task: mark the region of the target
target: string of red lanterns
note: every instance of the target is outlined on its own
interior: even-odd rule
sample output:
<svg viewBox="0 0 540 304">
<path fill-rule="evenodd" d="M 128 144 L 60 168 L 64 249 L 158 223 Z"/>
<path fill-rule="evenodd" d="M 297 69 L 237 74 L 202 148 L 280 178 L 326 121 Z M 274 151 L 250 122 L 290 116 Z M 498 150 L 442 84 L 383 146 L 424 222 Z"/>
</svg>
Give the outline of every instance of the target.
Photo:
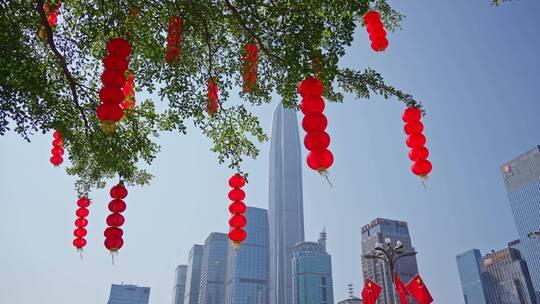
<svg viewBox="0 0 540 304">
<path fill-rule="evenodd" d="M 382 23 L 380 14 L 376 10 L 371 10 L 365 14 L 363 19 L 366 26 L 366 29 L 369 34 L 369 38 L 371 42 L 371 46 L 373 50 L 377 52 L 381 52 L 385 50 L 388 46 L 388 41 L 386 37 L 386 32 L 384 29 L 384 24 Z"/>
<path fill-rule="evenodd" d="M 302 122 L 302 126 L 307 133 L 304 139 L 304 145 L 310 151 L 307 157 L 307 163 L 310 168 L 317 171 L 322 175 L 327 175 L 327 170 L 332 166 L 334 159 L 333 155 L 328 148 L 330 143 L 330 136 L 325 131 L 328 124 L 327 118 L 323 113 L 325 105 L 322 95 L 324 88 L 320 80 L 315 78 L 306 78 L 299 84 L 298 91 L 303 98 L 300 107 L 305 116 Z"/>
<path fill-rule="evenodd" d="M 229 184 L 232 189 L 228 195 L 229 199 L 233 201 L 229 206 L 229 210 L 232 215 L 229 221 L 230 229 L 228 236 L 232 243 L 233 248 L 238 248 L 247 236 L 246 232 L 243 228 L 247 225 L 247 218 L 243 215 L 246 211 L 247 207 L 243 201 L 245 198 L 245 192 L 241 189 L 246 183 L 244 177 L 239 174 L 234 174 L 229 180 Z"/>
<path fill-rule="evenodd" d="M 176 63 L 180 54 L 181 50 L 181 45 L 183 38 L 183 19 L 178 16 L 173 16 L 169 18 L 168 25 L 168 34 L 167 41 L 166 56 L 165 58 L 168 63 Z"/>
<path fill-rule="evenodd" d="M 243 57 L 242 73 L 243 81 L 243 88 L 244 92 L 252 92 L 256 86 L 257 80 L 257 67 L 259 58 L 258 53 L 259 49 L 256 44 L 252 43 L 248 43 L 245 47 L 245 53 Z"/>
<path fill-rule="evenodd" d="M 57 19 L 60 12 L 60 8 L 62 4 L 61 2 L 57 3 L 54 3 L 48 4 L 44 6 L 44 10 L 47 17 L 48 24 L 52 27 L 54 28 L 57 24 Z"/>
<path fill-rule="evenodd" d="M 97 118 L 103 123 L 104 131 L 109 133 L 114 132 L 115 124 L 121 120 L 124 114 L 120 105 L 123 101 L 124 97 L 122 90 L 126 82 L 125 73 L 128 67 L 128 58 L 131 52 L 131 47 L 128 41 L 122 38 L 111 38 L 107 44 L 108 55 L 103 59 L 104 67 L 104 71 L 101 77 L 103 86 L 99 93 L 99 97 L 102 102 L 96 110 Z"/>
<path fill-rule="evenodd" d="M 206 109 L 209 114 L 216 114 L 218 110 L 219 103 L 218 94 L 219 89 L 217 85 L 213 79 L 210 79 L 208 83 L 207 96 L 207 109 Z"/>
<path fill-rule="evenodd" d="M 411 168 L 412 172 L 423 180 L 427 179 L 427 175 L 432 171 L 432 163 L 427 159 L 429 155 L 429 151 L 425 146 L 426 138 L 423 134 L 424 126 L 421 121 L 422 114 L 419 108 L 413 107 L 408 107 L 403 113 L 402 118 L 405 123 L 404 130 L 408 136 L 406 142 L 407 146 L 411 149 L 409 153 L 409 158 L 414 162 Z"/>
<path fill-rule="evenodd" d="M 56 167 L 63 163 L 63 159 L 62 157 L 64 153 L 64 148 L 63 150 L 64 142 L 63 137 L 61 133 L 57 129 L 53 134 L 53 139 L 54 137 L 52 144 L 53 147 L 51 151 L 52 155 L 50 159 L 51 164 L 52 164 Z"/>
<path fill-rule="evenodd" d="M 123 92 L 124 97 L 123 101 L 120 105 L 123 110 L 127 112 L 133 110 L 135 105 L 135 94 L 134 90 L 135 84 L 134 82 L 135 78 L 135 74 L 131 71 L 128 70 L 126 73 L 127 79 L 126 77 L 126 82 L 122 90 Z"/>
<path fill-rule="evenodd" d="M 109 203 L 108 207 L 111 212 L 111 214 L 107 217 L 106 222 L 109 227 L 105 229 L 104 234 L 105 238 L 104 245 L 110 251 L 112 256 L 116 255 L 119 249 L 121 249 L 124 243 L 123 238 L 123 231 L 120 227 L 124 224 L 125 220 L 124 216 L 120 214 L 126 210 L 126 204 L 123 199 L 127 198 L 128 192 L 122 182 L 111 188 L 110 195 L 112 199 Z"/>
<path fill-rule="evenodd" d="M 76 228 L 73 233 L 75 237 L 73 242 L 73 246 L 77 248 L 77 252 L 81 253 L 86 245 L 87 243 L 86 239 L 84 238 L 87 234 L 86 226 L 88 225 L 88 221 L 86 218 L 89 214 L 88 208 L 90 204 L 90 200 L 86 197 L 82 197 L 78 199 L 77 204 L 79 208 L 76 210 L 76 214 L 77 218 L 75 222 Z"/>
</svg>

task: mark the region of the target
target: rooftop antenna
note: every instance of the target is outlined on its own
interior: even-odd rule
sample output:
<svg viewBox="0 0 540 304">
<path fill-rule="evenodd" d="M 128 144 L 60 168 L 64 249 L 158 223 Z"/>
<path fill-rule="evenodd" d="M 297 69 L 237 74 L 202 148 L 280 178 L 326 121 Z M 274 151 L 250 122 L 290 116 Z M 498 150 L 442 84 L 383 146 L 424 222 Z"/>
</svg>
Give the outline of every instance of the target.
<svg viewBox="0 0 540 304">
<path fill-rule="evenodd" d="M 354 298 L 354 290 L 353 285 L 354 284 L 350 283 L 349 282 L 348 287 L 349 298 L 352 299 Z"/>
</svg>

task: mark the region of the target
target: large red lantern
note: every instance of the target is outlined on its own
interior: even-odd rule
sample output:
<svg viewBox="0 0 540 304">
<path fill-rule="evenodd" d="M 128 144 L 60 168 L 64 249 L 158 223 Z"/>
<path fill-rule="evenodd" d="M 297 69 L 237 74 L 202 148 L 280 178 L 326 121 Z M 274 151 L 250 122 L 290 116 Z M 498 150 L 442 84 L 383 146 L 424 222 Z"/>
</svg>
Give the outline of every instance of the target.
<svg viewBox="0 0 540 304">
<path fill-rule="evenodd" d="M 183 40 L 183 19 L 178 16 L 170 16 L 168 23 L 168 31 L 166 52 L 166 56 L 165 58 L 168 63 L 177 63 L 181 50 L 181 44 Z"/>
<path fill-rule="evenodd" d="M 88 221 L 86 218 L 89 214 L 88 208 L 90 205 L 90 200 L 86 197 L 80 197 L 77 202 L 77 206 L 79 207 L 76 211 L 77 221 L 76 219 L 75 224 L 76 228 L 73 233 L 75 237 L 73 244 L 76 248 L 79 253 L 81 253 L 81 259 L 82 257 L 82 252 L 87 242 L 85 238 L 84 238 L 87 234 L 86 226 L 88 225 Z"/>
<path fill-rule="evenodd" d="M 217 113 L 218 109 L 219 103 L 218 93 L 219 89 L 217 85 L 213 79 L 212 79 L 208 81 L 207 100 L 207 112 L 212 115 L 216 113 Z"/>
<path fill-rule="evenodd" d="M 377 52 L 381 52 L 385 50 L 388 46 L 388 41 L 386 36 L 386 32 L 384 29 L 384 24 L 382 23 L 380 14 L 376 11 L 372 10 L 365 14 L 363 20 L 367 30 L 371 44 L 372 49 Z"/>
<path fill-rule="evenodd" d="M 105 240 L 103 245 L 110 251 L 113 256 L 117 254 L 118 250 L 121 249 L 124 243 L 123 238 L 123 231 L 120 227 L 124 224 L 125 220 L 124 216 L 120 214 L 126 210 L 126 204 L 123 199 L 127 198 L 128 192 L 123 183 L 123 182 L 111 187 L 110 194 L 112 199 L 107 207 L 112 213 L 107 217 L 106 222 L 109 227 L 104 231 Z"/>
<path fill-rule="evenodd" d="M 424 126 L 421 121 L 422 114 L 421 110 L 415 107 L 408 107 L 403 113 L 402 118 L 405 123 L 404 130 L 408 136 L 406 142 L 407 146 L 411 148 L 409 154 L 409 158 L 414 162 L 411 168 L 412 172 L 423 180 L 426 180 L 428 175 L 432 169 L 432 163 L 427 159 L 429 156 L 429 151 L 425 146 L 426 138 L 422 133 L 424 129 Z"/>
<path fill-rule="evenodd" d="M 63 137 L 61 133 L 57 129 L 53 134 L 54 139 L 52 143 L 53 147 L 51 151 L 52 155 L 50 159 L 51 164 L 52 164 L 56 167 L 63 163 L 63 159 L 62 156 L 64 155 L 63 142 Z"/>
<path fill-rule="evenodd" d="M 322 175 L 326 176 L 328 168 L 332 166 L 334 159 L 332 153 L 328 149 L 330 142 L 330 137 L 326 130 L 328 123 L 327 117 L 323 114 L 325 107 L 324 99 L 322 97 L 324 90 L 322 83 L 319 79 L 311 77 L 303 80 L 298 87 L 298 91 L 303 98 L 300 107 L 305 116 L 302 122 L 302 126 L 306 133 L 304 140 L 305 147 L 310 151 L 307 157 L 307 163 L 310 168 L 317 171 Z"/>
<path fill-rule="evenodd" d="M 130 43 L 126 40 L 122 38 L 116 37 L 109 40 L 106 46 L 108 53 L 103 60 L 104 66 L 104 70 L 101 78 L 103 86 L 99 93 L 99 97 L 102 102 L 95 111 L 98 118 L 103 124 L 103 128 L 106 133 L 113 133 L 116 124 L 122 119 L 124 114 L 122 107 L 125 101 L 125 97 L 123 89 L 127 82 L 125 74 L 128 67 L 128 59 L 132 50 Z M 134 81 L 130 80 L 130 86 Z"/>
<path fill-rule="evenodd" d="M 246 44 L 244 52 L 242 68 L 243 88 L 244 92 L 251 92 L 255 89 L 257 82 L 257 73 L 259 57 L 258 54 L 259 49 L 256 44 L 250 42 L 250 43 Z"/>
<path fill-rule="evenodd" d="M 247 218 L 243 215 L 246 211 L 246 206 L 243 201 L 245 198 L 245 192 L 241 188 L 246 184 L 245 178 L 239 174 L 234 174 L 229 180 L 229 184 L 232 189 L 229 193 L 228 198 L 233 201 L 229 206 L 229 210 L 232 215 L 229 221 L 230 229 L 229 238 L 232 242 L 233 248 L 238 248 L 245 239 L 247 235 L 243 228 L 247 225 Z"/>
</svg>

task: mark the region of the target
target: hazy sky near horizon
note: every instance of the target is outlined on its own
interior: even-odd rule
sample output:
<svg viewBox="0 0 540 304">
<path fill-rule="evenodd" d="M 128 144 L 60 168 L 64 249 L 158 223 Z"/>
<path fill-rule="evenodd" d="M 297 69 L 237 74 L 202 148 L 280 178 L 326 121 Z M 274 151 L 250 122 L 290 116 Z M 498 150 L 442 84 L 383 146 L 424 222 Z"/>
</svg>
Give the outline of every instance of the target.
<svg viewBox="0 0 540 304">
<path fill-rule="evenodd" d="M 517 236 L 499 169 L 500 165 L 540 143 L 539 128 L 540 100 L 537 94 L 540 75 L 540 1 L 522 0 L 496 8 L 489 5 L 489 0 L 424 1 L 392 1 L 393 5 L 407 16 L 403 23 L 403 30 L 389 35 L 390 46 L 387 52 L 378 55 L 370 50 L 365 28 L 358 28 L 353 45 L 341 62 L 342 66 L 360 69 L 370 66 L 382 73 L 388 83 L 411 93 L 424 104 L 427 114 L 424 121 L 434 169 L 425 189 L 411 172 L 401 117 L 403 106 L 395 100 L 386 101 L 379 97 L 357 101 L 349 94 L 344 104 L 326 104 L 335 163 L 330 172 L 334 188 L 329 188 L 324 180 L 304 165 L 304 204 L 306 239 L 314 241 L 324 225 L 328 233 L 328 250 L 333 256 L 335 302 L 346 298 L 348 282 L 354 283 L 358 295 L 363 281 L 361 269 L 361 227 L 378 217 L 407 221 L 418 256 L 419 269 L 437 303 L 446 304 L 464 303 L 455 261 L 455 255 L 474 247 L 484 251 L 501 249 Z M 227 180 L 233 171 L 217 164 L 217 157 L 209 151 L 210 142 L 192 127 L 190 135 L 164 134 L 159 139 L 162 151 L 150 169 L 155 178 L 150 186 L 130 188 L 126 203 L 125 245 L 113 266 L 103 244 L 108 189 L 92 192 L 88 243 L 82 262 L 71 244 L 76 199 L 72 179 L 61 169 L 55 169 L 49 164 L 51 134 L 35 136 L 30 145 L 11 132 L 0 140 L 0 303 L 106 303 L 111 283 L 125 282 L 151 287 L 151 304 L 171 302 L 175 265 L 186 263 L 189 249 L 195 243 L 202 243 L 210 232 L 227 230 L 228 211 Z M 264 143 L 258 160 L 246 160 L 244 167 L 250 174 L 250 184 L 246 187 L 248 204 L 268 208 L 268 143 Z M 270 132 L 272 112 L 279 99 L 275 98 L 271 104 L 255 109 L 265 130 Z"/>
</svg>

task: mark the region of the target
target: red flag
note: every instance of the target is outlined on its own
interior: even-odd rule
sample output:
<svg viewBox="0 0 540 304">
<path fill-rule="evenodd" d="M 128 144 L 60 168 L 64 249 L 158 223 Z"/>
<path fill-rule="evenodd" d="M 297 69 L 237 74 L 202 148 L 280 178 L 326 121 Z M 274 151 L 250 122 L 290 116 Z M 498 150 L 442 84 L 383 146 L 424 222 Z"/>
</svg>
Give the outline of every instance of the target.
<svg viewBox="0 0 540 304">
<path fill-rule="evenodd" d="M 416 275 L 406 286 L 409 291 L 417 301 L 418 303 L 419 304 L 429 304 L 433 302 L 433 299 L 423 281 L 419 275 Z"/>
<path fill-rule="evenodd" d="M 381 287 L 372 281 L 368 279 L 367 279 L 363 288 L 362 293 L 363 304 L 375 304 L 379 295 L 382 291 L 382 287 Z"/>
<path fill-rule="evenodd" d="M 406 297 L 408 294 L 408 292 L 404 284 L 399 277 L 397 273 L 394 273 L 395 283 L 394 282 L 396 290 L 400 298 L 401 302 L 401 304 L 408 304 Z"/>
</svg>

